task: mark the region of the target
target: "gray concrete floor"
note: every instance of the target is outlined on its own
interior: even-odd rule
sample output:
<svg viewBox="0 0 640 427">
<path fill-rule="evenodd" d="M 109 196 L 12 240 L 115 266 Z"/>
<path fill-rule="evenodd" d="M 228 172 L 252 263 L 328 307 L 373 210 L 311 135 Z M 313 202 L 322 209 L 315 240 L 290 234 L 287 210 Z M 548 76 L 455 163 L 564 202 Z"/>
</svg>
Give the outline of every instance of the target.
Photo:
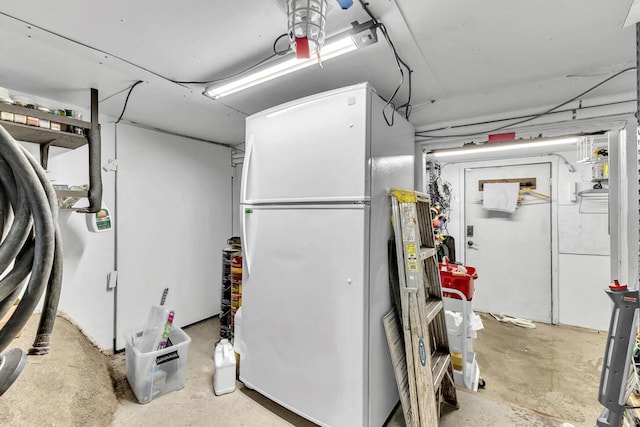
<svg viewBox="0 0 640 427">
<path fill-rule="evenodd" d="M 456 410 L 443 405 L 440 423 L 443 427 L 476 426 L 593 426 L 601 407 L 597 401 L 598 382 L 607 333 L 573 327 L 538 324 L 536 329 L 527 329 L 498 322 L 488 315 L 482 315 L 486 329 L 479 331 L 475 346 L 482 376 L 487 382 L 486 388 L 476 393 L 458 389 L 460 408 Z M 160 397 L 144 405 L 138 404 L 124 377 L 124 356 L 118 355 L 115 362 L 115 376 L 121 395 L 121 402 L 113 417 L 112 426 L 142 426 L 163 425 L 200 426 L 313 426 L 310 422 L 237 383 L 238 388 L 231 394 L 216 397 L 213 392 L 213 346 L 218 337 L 218 319 L 214 318 L 184 329 L 192 339 L 188 352 L 186 388 Z M 399 406 L 387 422 L 386 427 L 399 427 L 404 425 L 402 411 Z"/>
<path fill-rule="evenodd" d="M 213 392 L 213 346 L 218 337 L 218 318 L 213 318 L 184 329 L 192 339 L 188 354 L 186 386 L 143 405 L 137 402 L 126 380 L 124 354 L 111 356 L 100 353 L 74 324 L 58 316 L 51 341 L 51 353 L 45 356 L 30 356 L 24 371 L 13 385 L 0 399 L 0 425 L 16 427 L 47 426 L 206 426 L 312 426 L 306 420 L 237 383 L 238 389 L 233 393 L 217 397 Z M 525 329 L 497 322 L 489 316 L 482 315 L 486 329 L 479 331 L 475 348 L 482 376 L 487 382 L 486 389 L 473 393 L 458 389 L 459 409 L 455 410 L 443 404 L 440 425 L 445 427 L 484 426 L 592 426 L 601 409 L 596 397 L 606 333 L 573 327 L 538 324 L 536 329 Z M 9 347 L 30 348 L 40 316 L 34 315 L 19 338 L 13 341 Z M 399 406 L 387 422 L 386 427 L 400 427 L 405 424 Z"/>
</svg>

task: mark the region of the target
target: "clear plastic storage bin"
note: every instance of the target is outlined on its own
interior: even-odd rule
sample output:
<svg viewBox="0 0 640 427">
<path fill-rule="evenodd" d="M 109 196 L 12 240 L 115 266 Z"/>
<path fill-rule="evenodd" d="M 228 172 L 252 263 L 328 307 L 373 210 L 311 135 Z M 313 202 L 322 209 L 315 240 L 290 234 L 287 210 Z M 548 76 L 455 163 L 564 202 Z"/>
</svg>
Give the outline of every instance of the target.
<svg viewBox="0 0 640 427">
<path fill-rule="evenodd" d="M 139 403 L 148 403 L 153 399 L 169 392 L 181 389 L 185 385 L 188 350 L 188 346 L 191 341 L 190 337 L 180 328 L 173 328 L 168 336 L 172 345 L 160 350 L 143 353 L 139 351 L 135 344 L 141 334 L 129 333 L 125 335 L 126 347 L 126 373 L 127 379 Z"/>
</svg>

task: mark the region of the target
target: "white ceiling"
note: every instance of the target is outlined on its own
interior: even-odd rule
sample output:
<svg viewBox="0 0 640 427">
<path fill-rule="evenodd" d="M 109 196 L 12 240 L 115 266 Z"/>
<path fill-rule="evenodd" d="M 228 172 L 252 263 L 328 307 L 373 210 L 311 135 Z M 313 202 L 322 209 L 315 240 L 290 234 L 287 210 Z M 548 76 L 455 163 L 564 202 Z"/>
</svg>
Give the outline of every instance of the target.
<svg viewBox="0 0 640 427">
<path fill-rule="evenodd" d="M 379 43 L 324 63 L 324 68 L 313 67 L 214 102 L 201 94 L 205 85 L 179 85 L 170 81 L 208 81 L 232 74 L 270 55 L 275 38 L 288 30 L 283 0 L 254 0 L 130 1 L 88 2 L 83 0 L 49 1 L 11 1 L 0 4 L 0 86 L 76 105 L 88 106 L 90 86 L 99 89 L 101 100 L 122 91 L 100 103 L 100 111 L 117 118 L 122 110 L 128 87 L 139 79 L 144 81 L 132 93 L 123 119 L 181 134 L 229 144 L 244 141 L 244 117 L 268 107 L 317 92 L 368 80 L 382 96 L 390 97 L 400 79 L 392 52 L 379 31 Z M 412 121 L 416 126 L 560 103 L 626 67 L 635 65 L 635 28 L 623 28 L 631 0 L 545 0 L 531 1 L 515 0 L 455 1 L 447 0 L 370 0 L 370 10 L 386 27 L 402 58 L 413 68 Z M 369 19 L 357 0 L 347 12 L 340 9 L 335 0 L 328 0 L 327 32 L 328 36 L 349 29 L 352 21 L 364 22 Z M 586 97 L 635 92 L 635 73 L 624 73 Z M 398 95 L 398 104 L 404 103 L 408 93 L 406 81 Z"/>
</svg>

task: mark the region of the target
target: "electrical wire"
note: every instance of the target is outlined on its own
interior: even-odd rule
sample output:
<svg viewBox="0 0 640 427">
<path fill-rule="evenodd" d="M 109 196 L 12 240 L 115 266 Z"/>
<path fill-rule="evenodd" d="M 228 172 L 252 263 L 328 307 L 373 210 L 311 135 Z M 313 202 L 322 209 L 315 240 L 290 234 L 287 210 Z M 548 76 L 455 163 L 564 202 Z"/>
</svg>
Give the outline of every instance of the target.
<svg viewBox="0 0 640 427">
<path fill-rule="evenodd" d="M 97 102 L 102 103 L 130 89 L 131 86 L 128 86 L 116 92 L 110 95 L 109 95 L 104 98 L 99 100 L 99 101 Z"/>
<path fill-rule="evenodd" d="M 443 215 L 448 216 L 448 212 L 450 207 L 451 195 L 450 185 L 447 183 L 442 181 L 441 172 L 441 164 L 433 159 L 426 162 L 426 168 L 428 176 L 428 187 L 433 206 L 439 207 Z"/>
<path fill-rule="evenodd" d="M 174 83 L 179 84 L 212 84 L 231 79 L 246 73 L 253 70 L 266 63 L 270 61 L 274 58 L 278 56 L 283 56 L 289 53 L 292 49 L 290 45 L 284 50 L 277 50 L 277 44 L 283 37 L 287 37 L 289 35 L 285 33 L 286 34 L 282 34 L 276 38 L 273 44 L 273 54 L 261 60 L 256 63 L 233 74 L 222 77 L 216 79 L 212 79 L 204 81 L 181 81 L 169 80 Z"/>
<path fill-rule="evenodd" d="M 500 123 L 509 120 L 516 120 L 531 117 L 531 115 L 520 115 L 508 118 L 488 120 L 478 122 L 456 125 L 448 127 L 446 126 L 425 131 L 417 131 L 420 132 L 433 132 L 450 129 L 454 129 L 467 127 L 471 126 L 488 125 L 496 123 Z M 635 98 L 633 99 L 625 100 L 606 103 L 602 103 L 597 105 L 581 106 L 578 108 L 582 110 L 587 110 L 593 108 L 612 106 L 624 104 L 631 102 L 636 102 Z M 575 108 L 565 108 L 567 109 L 557 110 L 553 113 L 557 113 L 570 112 L 575 111 Z"/>
<path fill-rule="evenodd" d="M 212 84 L 223 81 L 231 79 L 246 73 L 253 70 L 258 67 L 270 61 L 281 54 L 275 53 L 267 57 L 252 65 L 233 74 L 228 75 L 220 78 L 201 81 L 179 81 L 168 79 L 172 82 L 178 84 L 204 84 L 202 85 Z"/>
<path fill-rule="evenodd" d="M 134 88 L 138 85 L 144 81 L 140 80 L 139 80 L 132 84 L 126 97 L 122 111 L 120 115 L 114 124 L 118 124 L 121 120 L 126 110 L 129 98 Z"/>
<path fill-rule="evenodd" d="M 173 79 L 141 66 L 124 58 L 63 35 L 1 11 L 0 14 L 14 20 L 24 24 L 91 50 L 119 60 L 136 68 L 149 73 L 166 81 L 183 86 L 194 84 L 212 84 L 230 79 L 251 71 L 278 56 L 282 56 L 292 51 L 291 47 L 285 50 L 277 50 L 277 42 L 288 34 L 283 34 L 277 37 L 273 45 L 273 54 L 242 70 L 236 73 L 220 78 L 196 81 L 189 81 Z M 391 39 L 385 26 L 375 18 L 368 8 L 368 3 L 360 0 L 362 7 L 380 29 L 392 50 L 401 75 L 401 79 L 392 96 L 387 102 L 383 110 L 383 114 L 389 126 L 393 126 L 393 114 L 390 121 L 384 111 L 388 106 L 392 106 L 394 110 L 396 109 L 393 100 L 404 83 L 405 77 L 402 65 L 408 70 L 408 78 L 409 92 L 407 102 L 398 107 L 398 109 L 405 108 L 405 117 L 408 119 L 412 109 L 410 104 L 412 87 L 411 80 L 413 71 L 399 55 Z M 116 123 L 120 121 L 125 110 L 127 101 L 125 101 L 123 112 Z M 101 100 L 104 101 L 120 93 L 119 92 Z M 128 99 L 136 82 L 133 87 L 129 88 Z"/>
<path fill-rule="evenodd" d="M 144 71 L 166 81 L 183 86 L 190 84 L 210 84 L 229 79 L 250 71 L 263 64 L 269 61 L 280 54 L 286 51 L 279 51 L 249 67 L 237 73 L 217 79 L 212 79 L 204 81 L 184 81 L 173 79 L 144 67 L 122 57 L 100 49 L 56 32 L 50 30 L 43 27 L 4 12 L 0 12 L 1 15 L 22 23 L 26 25 L 80 46 L 102 54 L 108 57 L 114 58 L 140 70 Z M 109 99 L 105 97 L 102 101 Z M 283 36 L 279 36 L 277 40 Z M 116 94 L 110 95 L 115 96 Z"/>
<path fill-rule="evenodd" d="M 53 35 L 62 39 L 105 55 L 105 58 L 110 57 L 115 58 L 138 69 L 139 69 L 154 75 L 162 79 L 175 83 L 179 83 L 147 68 L 141 66 L 126 59 L 95 47 L 47 29 L 43 27 L 4 12 L 0 12 L 1 15 L 22 23 L 31 28 L 35 28 L 49 34 Z"/>
<path fill-rule="evenodd" d="M 395 110 L 396 110 L 395 104 L 393 104 L 393 100 L 397 95 L 405 80 L 405 74 L 403 69 L 403 65 L 407 69 L 408 75 L 408 86 L 409 91 L 407 101 L 396 109 L 405 108 L 405 118 L 408 119 L 411 112 L 411 104 L 410 106 L 412 86 L 411 81 L 413 71 L 399 55 L 396 48 L 391 39 L 385 25 L 378 20 L 368 8 L 369 3 L 368 3 L 363 0 L 359 0 L 360 4 L 362 8 L 372 20 L 375 28 L 380 28 L 381 31 L 385 39 L 393 51 L 394 56 L 401 78 L 392 95 L 388 100 L 385 99 L 386 103 L 383 109 L 383 116 L 388 126 L 393 126 L 393 113 L 390 120 L 385 113 L 385 111 L 389 105 Z"/>
<path fill-rule="evenodd" d="M 412 111 L 411 99 L 412 93 L 412 78 L 413 70 L 409 69 L 408 86 L 408 98 L 406 103 L 398 107 L 398 109 L 400 109 L 404 108 L 405 110 L 405 118 L 408 120 Z"/>
<path fill-rule="evenodd" d="M 292 49 L 290 42 L 287 46 L 287 49 L 283 50 L 277 50 L 277 43 L 284 37 L 288 37 L 288 33 L 285 33 L 276 38 L 273 45 L 273 51 L 276 55 L 281 56 L 285 55 L 293 50 Z"/>
<path fill-rule="evenodd" d="M 442 128 L 431 131 L 419 131 L 415 133 L 416 137 L 427 138 L 445 138 L 468 137 L 494 132 L 532 121 L 540 117 L 547 115 L 564 106 L 574 101 L 591 92 L 611 80 L 625 73 L 636 69 L 636 66 L 626 68 L 617 72 L 577 95 L 559 104 L 540 113 L 534 114 L 512 123 L 486 130 L 472 133 L 440 135 L 435 135 L 430 132 L 446 129 Z M 514 120 L 513 118 L 508 118 L 496 121 L 500 122 L 501 121 Z M 466 126 L 473 126 L 471 125 L 463 125 Z"/>
<path fill-rule="evenodd" d="M 126 59 L 56 32 L 47 29 L 43 27 L 4 12 L 0 12 L 0 14 L 14 20 L 24 24 L 91 50 L 102 54 L 106 57 L 112 57 L 143 71 L 147 72 L 166 81 L 183 86 L 194 84 L 212 84 L 230 79 L 251 71 L 278 56 L 282 56 L 288 53 L 292 50 L 290 46 L 285 50 L 277 50 L 277 42 L 289 34 L 283 34 L 277 37 L 273 45 L 273 54 L 238 72 L 224 77 L 214 79 L 195 81 L 188 81 L 173 79 L 146 68 Z M 405 80 L 405 74 L 402 68 L 403 66 L 407 69 L 408 75 L 408 86 L 409 91 L 407 101 L 398 107 L 398 109 L 405 109 L 405 118 L 409 118 L 412 110 L 411 106 L 412 86 L 411 80 L 413 71 L 408 65 L 399 55 L 391 39 L 385 26 L 379 21 L 375 17 L 368 8 L 368 3 L 362 0 L 359 1 L 363 9 L 371 18 L 375 24 L 375 26 L 380 28 L 386 40 L 393 52 L 401 77 L 400 81 L 389 100 L 385 100 L 386 104 L 383 110 L 383 114 L 388 125 L 393 126 L 393 114 L 390 121 L 384 111 L 389 106 L 396 110 L 395 104 L 393 102 Z M 123 111 L 116 124 L 122 119 L 127 102 L 132 90 L 138 83 L 136 82 L 129 90 Z M 120 93 L 119 92 L 101 100 L 104 101 Z"/>
</svg>

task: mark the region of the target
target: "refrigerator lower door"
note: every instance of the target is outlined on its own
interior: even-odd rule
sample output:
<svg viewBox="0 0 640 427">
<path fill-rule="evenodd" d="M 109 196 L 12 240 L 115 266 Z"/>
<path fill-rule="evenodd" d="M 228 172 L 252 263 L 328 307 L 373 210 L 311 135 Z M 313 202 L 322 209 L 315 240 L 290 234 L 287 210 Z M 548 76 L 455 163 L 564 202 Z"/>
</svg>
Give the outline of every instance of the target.
<svg viewBox="0 0 640 427">
<path fill-rule="evenodd" d="M 240 365 L 240 379 L 249 387 L 319 425 L 353 427 L 365 424 L 368 411 L 365 405 L 367 361 L 365 350 L 367 346 L 367 331 L 365 307 L 368 265 L 365 254 L 369 207 L 365 205 L 343 205 L 338 207 L 320 206 L 244 207 L 244 226 L 245 276 L 243 280 L 242 337 L 244 347 Z"/>
</svg>

